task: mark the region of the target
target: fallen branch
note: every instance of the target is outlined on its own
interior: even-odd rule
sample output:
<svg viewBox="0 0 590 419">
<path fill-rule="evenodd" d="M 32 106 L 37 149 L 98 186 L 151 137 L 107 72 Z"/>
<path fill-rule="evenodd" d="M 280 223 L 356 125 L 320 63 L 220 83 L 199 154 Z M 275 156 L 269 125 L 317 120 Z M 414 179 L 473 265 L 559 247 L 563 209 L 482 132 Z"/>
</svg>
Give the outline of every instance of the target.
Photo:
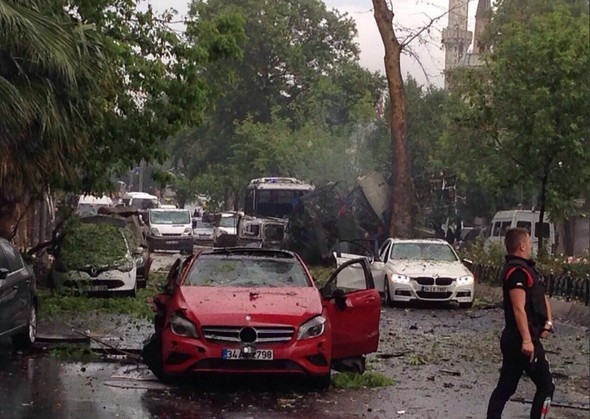
<svg viewBox="0 0 590 419">
<path fill-rule="evenodd" d="M 138 363 L 141 361 L 141 355 L 134 354 L 128 351 L 123 350 L 101 340 L 78 330 L 72 329 L 74 333 L 78 334 L 98 343 L 114 351 L 125 355 L 131 359 Z"/>
</svg>

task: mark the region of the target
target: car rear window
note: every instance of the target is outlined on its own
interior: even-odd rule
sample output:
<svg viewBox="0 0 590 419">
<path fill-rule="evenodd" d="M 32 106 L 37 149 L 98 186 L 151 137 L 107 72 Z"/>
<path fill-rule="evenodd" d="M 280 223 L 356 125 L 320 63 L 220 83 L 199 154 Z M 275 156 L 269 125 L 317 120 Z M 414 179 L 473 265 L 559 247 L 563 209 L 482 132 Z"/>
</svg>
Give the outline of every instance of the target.
<svg viewBox="0 0 590 419">
<path fill-rule="evenodd" d="M 235 256 L 201 255 L 195 262 L 183 285 L 202 286 L 239 287 L 305 287 L 310 286 L 305 273 L 299 263 L 295 260 L 285 260 L 274 258 Z"/>
</svg>

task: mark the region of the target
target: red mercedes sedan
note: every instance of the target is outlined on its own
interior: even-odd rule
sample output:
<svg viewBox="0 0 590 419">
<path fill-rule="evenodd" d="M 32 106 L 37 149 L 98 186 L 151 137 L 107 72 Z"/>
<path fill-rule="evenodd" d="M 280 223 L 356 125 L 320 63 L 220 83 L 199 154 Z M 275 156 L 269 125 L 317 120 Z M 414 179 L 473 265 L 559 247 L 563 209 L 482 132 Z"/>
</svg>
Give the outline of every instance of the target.
<svg viewBox="0 0 590 419">
<path fill-rule="evenodd" d="M 155 332 L 146 342 L 142 356 L 154 374 L 163 381 L 174 380 L 190 374 L 209 373 L 246 374 L 288 374 L 306 377 L 312 385 L 322 388 L 330 386 L 330 368 L 364 371 L 364 355 L 376 351 L 378 346 L 381 303 L 366 258 L 350 260 L 339 267 L 321 289 L 317 288 L 309 271 L 298 255 L 287 251 L 252 248 L 228 248 L 208 250 L 190 257 L 183 262 L 179 258 L 169 273 L 165 290 L 154 299 L 156 309 Z"/>
</svg>

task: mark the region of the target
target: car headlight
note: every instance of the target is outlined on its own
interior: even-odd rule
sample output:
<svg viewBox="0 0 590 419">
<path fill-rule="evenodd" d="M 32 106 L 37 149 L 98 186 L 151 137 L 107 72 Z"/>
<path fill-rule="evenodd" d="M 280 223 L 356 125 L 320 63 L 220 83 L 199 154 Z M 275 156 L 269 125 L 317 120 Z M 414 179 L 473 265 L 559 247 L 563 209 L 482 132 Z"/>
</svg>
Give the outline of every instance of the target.
<svg viewBox="0 0 590 419">
<path fill-rule="evenodd" d="M 185 228 L 184 233 L 183 231 L 183 235 L 191 235 L 193 232 L 194 231 L 190 228 Z"/>
<path fill-rule="evenodd" d="M 308 321 L 304 323 L 300 326 L 297 339 L 302 340 L 316 337 L 320 336 L 324 333 L 325 329 L 326 318 L 320 315 L 315 317 Z"/>
<path fill-rule="evenodd" d="M 133 260 L 131 259 L 126 259 L 121 263 L 117 265 L 117 270 L 118 270 L 122 272 L 128 272 L 132 270 L 133 268 Z"/>
<path fill-rule="evenodd" d="M 171 317 L 170 322 L 170 329 L 172 333 L 178 336 L 185 337 L 198 338 L 199 336 L 197 332 L 196 327 L 192 322 L 185 318 L 177 314 L 176 314 Z"/>
<path fill-rule="evenodd" d="M 152 235 L 157 236 L 161 236 L 161 234 L 157 228 L 152 228 L 150 231 Z"/>
<path fill-rule="evenodd" d="M 406 276 L 407 275 L 393 274 L 391 277 L 392 282 L 401 283 L 406 284 L 410 282 L 410 277 Z"/>
<path fill-rule="evenodd" d="M 460 284 L 468 284 L 473 282 L 474 280 L 473 276 L 472 275 L 469 275 L 465 276 L 458 278 L 457 283 Z"/>
</svg>

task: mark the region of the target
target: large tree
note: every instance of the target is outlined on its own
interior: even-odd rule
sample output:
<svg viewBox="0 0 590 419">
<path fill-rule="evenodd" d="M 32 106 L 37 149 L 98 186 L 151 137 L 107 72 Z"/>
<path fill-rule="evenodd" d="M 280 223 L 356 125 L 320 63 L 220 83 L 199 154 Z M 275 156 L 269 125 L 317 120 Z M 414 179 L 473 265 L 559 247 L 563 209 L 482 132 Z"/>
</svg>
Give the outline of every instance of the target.
<svg viewBox="0 0 590 419">
<path fill-rule="evenodd" d="M 477 176 L 486 176 L 499 182 L 531 188 L 537 192 L 541 219 L 549 209 L 553 220 L 563 220 L 572 210 L 575 199 L 585 196 L 590 182 L 590 150 L 588 146 L 590 127 L 587 111 L 590 107 L 590 81 L 587 76 L 590 63 L 589 14 L 571 7 L 571 2 L 562 0 L 549 3 L 544 0 L 528 1 L 525 11 L 506 15 L 511 9 L 498 11 L 502 20 L 496 23 L 492 37 L 494 47 L 486 60 L 486 65 L 475 73 L 466 74 L 460 92 L 463 101 L 453 118 L 452 129 L 472 132 L 470 136 L 455 135 L 457 154 L 466 162 L 473 162 L 472 171 Z M 543 245 L 540 236 L 539 247 Z"/>
<path fill-rule="evenodd" d="M 165 160 L 164 141 L 187 125 L 194 126 L 201 122 L 215 92 L 214 83 L 226 74 L 218 70 L 213 77 L 204 78 L 209 65 L 219 59 L 240 54 L 238 44 L 243 35 L 242 21 L 235 15 L 221 14 L 207 21 L 195 19 L 186 22 L 191 42 L 175 31 L 171 25 L 175 14 L 167 12 L 158 15 L 149 7 L 140 10 L 137 0 L 56 0 L 45 2 L 30 0 L 3 0 L 0 4 L 0 51 L 2 58 L 0 73 L 1 105 L 5 116 L 0 124 L 0 151 L 3 157 L 1 166 L 0 217 L 4 225 L 12 224 L 17 205 L 33 194 L 46 191 L 48 186 L 79 192 L 101 191 L 107 188 L 112 174 L 127 170 L 145 160 Z"/>
<path fill-rule="evenodd" d="M 84 127 L 84 120 L 94 118 L 98 111 L 88 98 L 98 94 L 102 79 L 108 78 L 109 74 L 101 74 L 105 65 L 101 44 L 95 31 L 89 26 L 78 23 L 62 10 L 49 15 L 45 3 L 33 1 L 21 1 L 1 0 L 0 5 L 0 108 L 2 112 L 0 127 L 0 235 L 10 236 L 12 224 L 19 215 L 18 206 L 30 195 L 41 192 L 52 182 L 62 178 L 75 176 L 77 167 L 70 159 L 82 153 L 88 144 L 88 137 Z"/>
<path fill-rule="evenodd" d="M 228 202 L 247 185 L 248 177 L 266 175 L 299 175 L 309 180 L 310 172 L 304 173 L 292 163 L 303 137 L 314 131 L 320 136 L 312 145 L 324 144 L 323 140 L 340 134 L 343 148 L 350 138 L 350 132 L 340 131 L 341 127 L 354 123 L 356 116 L 355 110 L 358 103 L 368 101 L 376 104 L 382 85 L 381 77 L 360 67 L 358 63 L 358 48 L 354 41 L 356 30 L 352 19 L 335 11 L 329 11 L 320 0 L 307 0 L 295 2 L 283 0 L 268 1 L 258 0 L 215 0 L 206 2 L 194 1 L 191 14 L 198 19 L 212 19 L 220 13 L 235 12 L 244 17 L 246 38 L 241 45 L 244 52 L 242 57 L 223 60 L 216 64 L 216 68 L 232 71 L 232 78 L 228 83 L 219 85 L 221 95 L 204 126 L 184 133 L 176 138 L 170 146 L 174 156 L 173 165 L 190 177 L 201 177 L 197 184 L 205 186 L 207 192 L 226 196 L 219 199 Z M 307 157 L 310 161 L 319 149 L 306 146 Z M 273 156 L 254 155 L 266 150 Z M 257 143 L 258 148 L 251 146 L 250 141 Z"/>
</svg>

